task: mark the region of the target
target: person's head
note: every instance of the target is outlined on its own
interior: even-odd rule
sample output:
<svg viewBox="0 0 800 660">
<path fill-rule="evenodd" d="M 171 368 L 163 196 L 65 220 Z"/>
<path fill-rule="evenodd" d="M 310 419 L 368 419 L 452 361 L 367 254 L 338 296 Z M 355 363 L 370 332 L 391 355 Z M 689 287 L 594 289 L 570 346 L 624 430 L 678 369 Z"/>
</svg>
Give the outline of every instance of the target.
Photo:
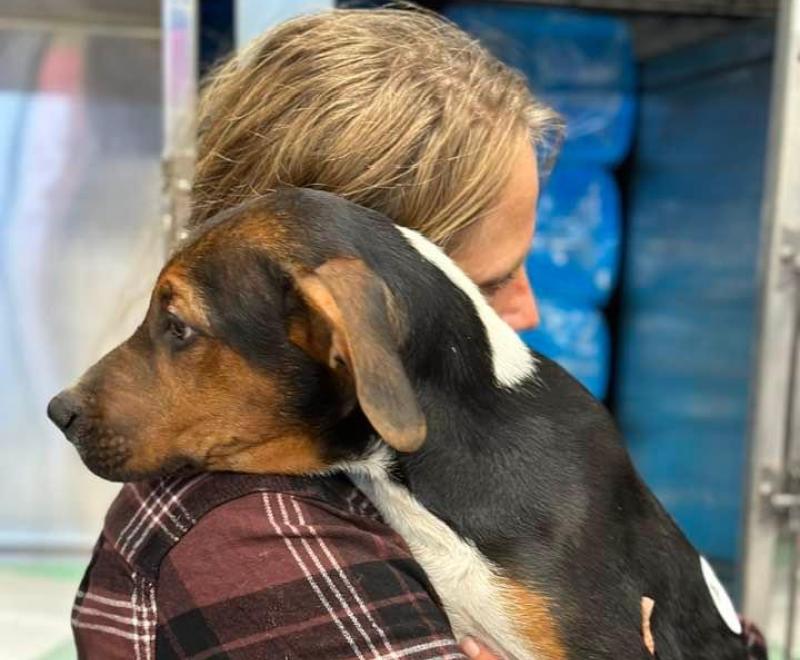
<svg viewBox="0 0 800 660">
<path fill-rule="evenodd" d="M 482 288 L 496 310 L 517 330 L 537 324 L 538 314 L 522 262 L 532 240 L 538 191 L 537 150 L 560 129 L 557 114 L 533 98 L 523 77 L 497 60 L 456 27 L 424 11 L 384 10 L 338 10 L 298 18 L 270 30 L 213 75 L 202 97 L 199 116 L 199 141 L 192 224 L 197 224 L 220 211 L 281 185 L 320 188 L 390 216 L 398 224 L 417 229 L 447 251 Z"/>
</svg>

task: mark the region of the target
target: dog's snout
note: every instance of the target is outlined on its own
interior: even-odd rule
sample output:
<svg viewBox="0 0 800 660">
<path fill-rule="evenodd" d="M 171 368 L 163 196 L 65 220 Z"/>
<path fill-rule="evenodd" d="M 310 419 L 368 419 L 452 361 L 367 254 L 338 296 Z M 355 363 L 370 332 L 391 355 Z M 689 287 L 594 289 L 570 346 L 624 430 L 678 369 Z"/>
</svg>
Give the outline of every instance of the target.
<svg viewBox="0 0 800 660">
<path fill-rule="evenodd" d="M 53 398 L 48 405 L 47 410 L 47 414 L 50 419 L 62 432 L 66 433 L 70 427 L 81 414 L 81 403 L 79 397 L 73 392 L 67 390 L 60 393 Z"/>
</svg>

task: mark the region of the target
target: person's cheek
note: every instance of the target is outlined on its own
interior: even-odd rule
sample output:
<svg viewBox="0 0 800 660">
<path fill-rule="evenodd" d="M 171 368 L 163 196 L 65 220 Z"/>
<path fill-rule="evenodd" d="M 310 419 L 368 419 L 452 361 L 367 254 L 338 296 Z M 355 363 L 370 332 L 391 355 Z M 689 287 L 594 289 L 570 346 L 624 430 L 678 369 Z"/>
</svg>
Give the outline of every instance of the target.
<svg viewBox="0 0 800 660">
<path fill-rule="evenodd" d="M 528 277 L 527 272 L 523 269 L 522 271 L 525 284 L 532 307 L 530 321 L 530 328 L 535 328 L 539 326 L 540 322 L 540 316 L 537 297 Z"/>
</svg>

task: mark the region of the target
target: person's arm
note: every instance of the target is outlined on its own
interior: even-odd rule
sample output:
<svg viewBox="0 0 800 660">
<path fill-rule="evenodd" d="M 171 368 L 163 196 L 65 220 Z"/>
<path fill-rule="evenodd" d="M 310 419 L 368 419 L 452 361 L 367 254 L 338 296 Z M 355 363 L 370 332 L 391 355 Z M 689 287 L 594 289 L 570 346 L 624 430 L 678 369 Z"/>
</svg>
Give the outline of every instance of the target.
<svg viewBox="0 0 800 660">
<path fill-rule="evenodd" d="M 167 657 L 224 652 L 227 657 L 351 658 L 400 657 L 409 660 L 428 658 L 464 658 L 451 634 L 446 616 L 435 602 L 423 572 L 387 527 L 366 517 L 355 519 L 323 502 L 287 493 L 262 493 L 239 498 L 206 514 L 177 544 L 162 563 L 156 593 L 158 624 L 156 632 L 156 657 Z"/>
</svg>

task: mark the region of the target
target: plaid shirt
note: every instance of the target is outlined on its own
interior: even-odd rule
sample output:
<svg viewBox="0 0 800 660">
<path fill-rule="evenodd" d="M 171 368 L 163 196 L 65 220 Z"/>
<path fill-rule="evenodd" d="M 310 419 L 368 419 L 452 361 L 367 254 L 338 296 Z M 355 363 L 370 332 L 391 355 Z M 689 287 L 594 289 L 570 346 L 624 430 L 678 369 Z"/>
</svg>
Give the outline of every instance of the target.
<svg viewBox="0 0 800 660">
<path fill-rule="evenodd" d="M 392 658 L 412 660 L 464 658 L 455 644 L 446 618 L 422 569 L 413 561 L 401 539 L 383 523 L 371 503 L 343 477 L 299 478 L 215 473 L 125 485 L 111 507 L 75 601 L 72 623 L 79 657 L 94 660 L 163 660 L 171 658 Z M 745 623 L 743 635 L 750 660 L 767 660 L 765 641 L 756 627 Z"/>
<path fill-rule="evenodd" d="M 383 523 L 369 501 L 343 477 L 303 478 L 216 473 L 126 484 L 111 507 L 75 601 L 72 624 L 80 658 L 142 660 L 177 658 L 396 658 L 406 660 L 464 657 L 455 643 L 446 618 L 422 569 L 412 560 L 403 541 Z"/>
</svg>

